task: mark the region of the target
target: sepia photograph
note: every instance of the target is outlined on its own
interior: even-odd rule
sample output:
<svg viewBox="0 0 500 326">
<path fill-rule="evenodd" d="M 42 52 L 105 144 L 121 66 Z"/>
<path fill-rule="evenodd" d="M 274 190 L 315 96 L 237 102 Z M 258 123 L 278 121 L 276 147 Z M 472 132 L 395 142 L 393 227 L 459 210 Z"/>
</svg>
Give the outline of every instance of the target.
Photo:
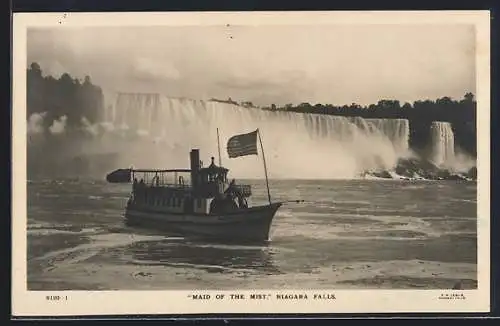
<svg viewBox="0 0 500 326">
<path fill-rule="evenodd" d="M 14 143 L 24 161 L 15 162 L 24 198 L 14 198 L 22 209 L 12 211 L 15 222 L 13 248 L 19 239 L 19 263 L 24 291 L 41 294 L 38 305 L 53 301 L 77 301 L 75 293 L 125 293 L 151 291 L 174 294 L 182 290 L 184 302 L 213 302 L 218 290 L 227 298 L 256 301 L 274 302 L 296 312 L 298 303 L 306 302 L 312 312 L 316 304 L 333 309 L 344 293 L 399 293 L 386 290 L 435 294 L 428 299 L 446 309 L 466 309 L 466 304 L 489 308 L 489 194 L 483 183 L 489 183 L 489 84 L 480 80 L 488 79 L 489 59 L 489 38 L 478 32 L 478 21 L 489 23 L 489 13 L 430 14 L 427 21 L 409 13 L 361 13 L 312 14 L 214 13 L 153 15 L 129 14 L 120 18 L 94 13 L 95 20 L 82 14 L 31 14 L 19 18 L 23 23 L 19 47 L 25 53 L 15 57 L 14 120 L 24 126 L 14 126 Z"/>
</svg>

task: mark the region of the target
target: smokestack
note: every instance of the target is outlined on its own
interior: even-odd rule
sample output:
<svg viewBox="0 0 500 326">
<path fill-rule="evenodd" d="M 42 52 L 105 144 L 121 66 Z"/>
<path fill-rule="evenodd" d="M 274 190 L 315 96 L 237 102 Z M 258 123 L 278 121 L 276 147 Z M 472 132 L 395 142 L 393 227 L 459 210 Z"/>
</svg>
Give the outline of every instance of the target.
<svg viewBox="0 0 500 326">
<path fill-rule="evenodd" d="M 190 159 L 191 179 L 191 184 L 193 188 L 193 190 L 196 190 L 198 183 L 198 172 L 200 168 L 200 158 L 199 149 L 192 149 L 190 153 Z"/>
</svg>

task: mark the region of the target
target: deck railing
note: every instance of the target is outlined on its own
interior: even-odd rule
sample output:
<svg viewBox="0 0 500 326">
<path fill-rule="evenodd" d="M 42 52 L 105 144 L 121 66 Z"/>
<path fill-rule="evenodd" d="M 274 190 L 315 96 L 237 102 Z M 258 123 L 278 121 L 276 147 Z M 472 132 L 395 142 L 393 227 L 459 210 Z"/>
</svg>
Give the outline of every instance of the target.
<svg viewBox="0 0 500 326">
<path fill-rule="evenodd" d="M 134 189 L 140 189 L 141 187 L 150 189 L 161 188 L 174 189 L 185 190 L 192 189 L 192 186 L 190 184 L 174 183 L 159 182 L 158 184 L 154 183 L 143 183 L 145 184 L 138 183 L 134 185 Z M 212 196 L 216 196 L 216 195 L 224 192 L 222 184 L 216 183 L 208 183 L 199 188 L 198 190 L 207 195 Z M 251 186 L 247 185 L 238 184 L 232 186 L 237 190 L 241 192 L 244 196 L 248 197 L 252 195 Z"/>
<path fill-rule="evenodd" d="M 235 188 L 242 192 L 244 196 L 251 196 L 252 192 L 251 191 L 251 186 L 249 185 L 245 185 L 241 184 L 239 185 L 234 185 Z"/>
</svg>

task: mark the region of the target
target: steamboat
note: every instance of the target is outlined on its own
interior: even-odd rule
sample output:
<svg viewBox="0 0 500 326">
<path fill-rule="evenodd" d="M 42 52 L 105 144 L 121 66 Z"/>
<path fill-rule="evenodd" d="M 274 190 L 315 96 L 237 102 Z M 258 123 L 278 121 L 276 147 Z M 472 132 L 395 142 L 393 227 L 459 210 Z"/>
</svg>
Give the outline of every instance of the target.
<svg viewBox="0 0 500 326">
<path fill-rule="evenodd" d="M 251 185 L 245 184 L 237 184 L 234 178 L 229 182 L 228 174 L 229 170 L 220 164 L 216 165 L 212 156 L 210 166 L 203 167 L 199 149 L 192 149 L 190 153 L 190 168 L 161 170 L 151 169 L 118 169 L 107 175 L 107 181 L 113 183 L 132 183 L 132 191 L 125 208 L 125 221 L 128 226 L 151 227 L 164 231 L 170 235 L 178 235 L 191 238 L 199 238 L 235 242 L 264 242 L 268 241 L 273 218 L 283 202 L 271 202 L 266 169 L 266 181 L 269 203 L 262 205 L 253 206 L 249 204 L 252 193 Z M 233 141 L 228 143 L 228 150 L 233 157 L 257 153 L 248 144 L 234 140 L 237 137 L 247 136 L 241 140 L 248 139 L 248 135 L 233 136 Z"/>
</svg>

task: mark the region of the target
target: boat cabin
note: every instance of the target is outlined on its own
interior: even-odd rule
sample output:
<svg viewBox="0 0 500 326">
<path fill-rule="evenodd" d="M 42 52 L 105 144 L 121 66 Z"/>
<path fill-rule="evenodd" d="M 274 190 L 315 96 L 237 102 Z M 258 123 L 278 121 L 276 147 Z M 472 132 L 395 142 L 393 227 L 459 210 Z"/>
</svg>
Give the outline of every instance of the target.
<svg viewBox="0 0 500 326">
<path fill-rule="evenodd" d="M 131 170 L 131 177 L 133 184 L 132 192 L 128 205 L 138 209 L 161 213 L 192 214 L 213 214 L 248 209 L 247 198 L 251 196 L 251 185 L 237 185 L 234 179 L 229 182 L 228 177 L 229 170 L 214 163 L 214 157 L 211 158 L 211 164 L 207 167 L 203 167 L 199 157 L 199 149 L 193 149 L 190 154 L 191 169 L 153 170 Z"/>
</svg>

